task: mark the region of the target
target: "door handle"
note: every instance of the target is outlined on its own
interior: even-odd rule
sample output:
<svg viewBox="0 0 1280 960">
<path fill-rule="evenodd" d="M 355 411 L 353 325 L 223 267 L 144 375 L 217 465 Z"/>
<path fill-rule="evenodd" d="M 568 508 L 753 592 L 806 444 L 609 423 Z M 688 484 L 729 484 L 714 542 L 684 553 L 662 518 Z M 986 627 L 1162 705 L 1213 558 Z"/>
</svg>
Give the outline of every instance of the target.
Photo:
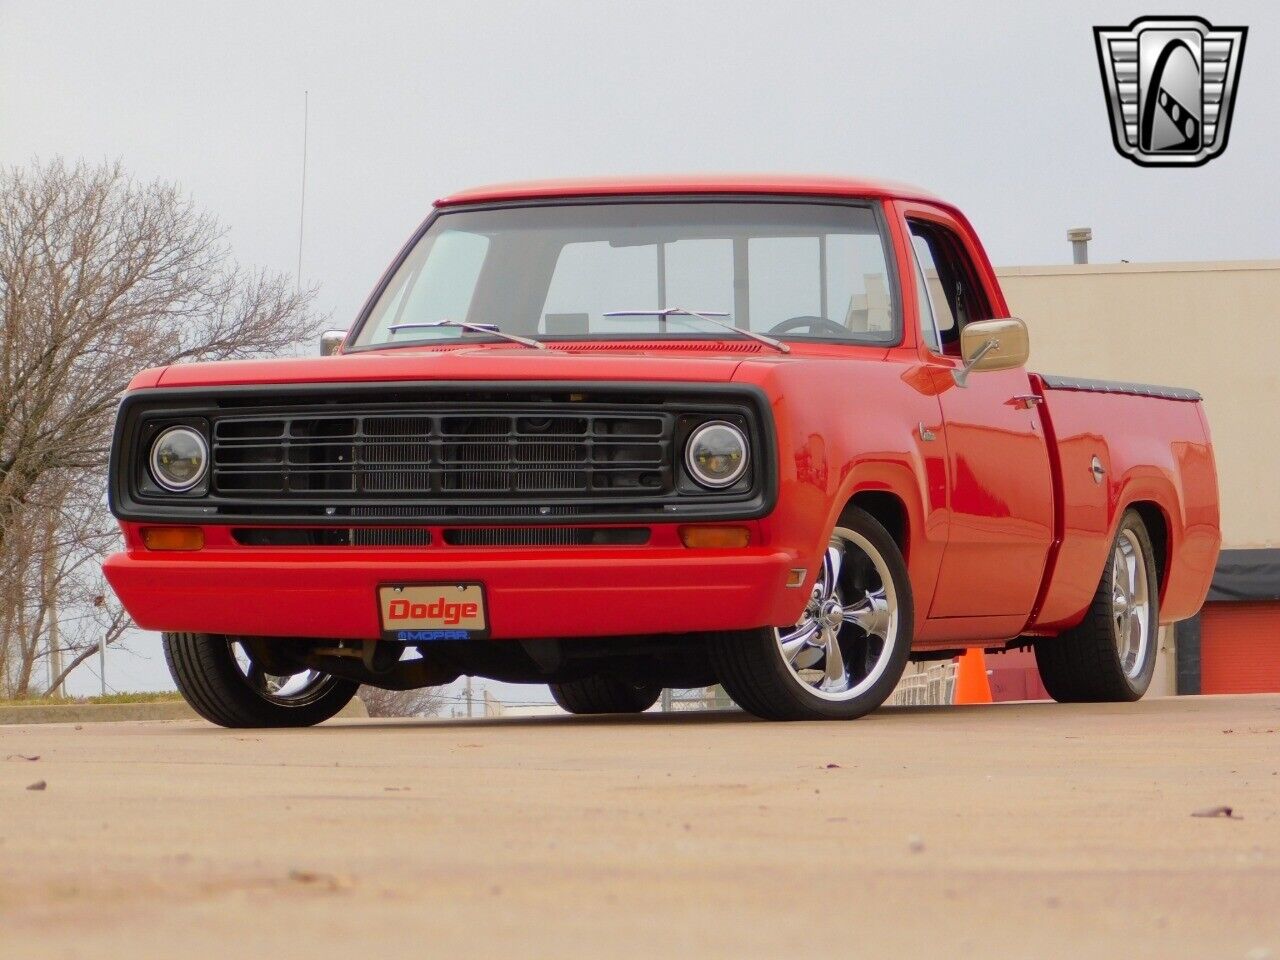
<svg viewBox="0 0 1280 960">
<path fill-rule="evenodd" d="M 1035 394 L 1025 394 L 1021 395 L 1016 395 L 1010 398 L 1010 403 L 1021 407 L 1025 409 L 1030 409 L 1044 402 L 1044 398 Z"/>
</svg>

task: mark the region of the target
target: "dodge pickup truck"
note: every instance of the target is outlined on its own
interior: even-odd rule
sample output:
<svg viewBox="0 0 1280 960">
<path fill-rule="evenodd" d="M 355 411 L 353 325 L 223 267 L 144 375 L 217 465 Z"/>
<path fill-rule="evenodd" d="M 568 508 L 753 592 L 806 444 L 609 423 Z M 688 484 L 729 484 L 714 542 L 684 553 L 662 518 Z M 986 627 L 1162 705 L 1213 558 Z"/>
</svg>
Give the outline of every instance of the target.
<svg viewBox="0 0 1280 960">
<path fill-rule="evenodd" d="M 971 647 L 1033 646 L 1045 688 L 1059 701 L 1131 701 L 1143 696 L 1154 673 L 1158 627 L 1194 615 L 1206 595 L 1220 543 L 1215 463 L 1200 399 L 1193 390 L 1028 373 L 1028 329 L 1010 313 L 979 239 L 957 208 L 916 189 L 868 181 L 790 176 L 544 182 L 473 189 L 441 200 L 380 280 L 349 333 L 326 336 L 322 357 L 180 365 L 140 372 L 122 400 L 115 432 L 109 496 L 125 545 L 105 563 L 106 576 L 139 627 L 159 631 L 176 685 L 200 715 L 225 726 L 310 725 L 336 714 L 362 683 L 396 690 L 448 683 L 463 674 L 549 685 L 556 702 L 573 713 L 644 711 L 665 688 L 719 684 L 748 712 L 774 720 L 856 718 L 882 704 L 911 660 L 950 658 Z"/>
</svg>

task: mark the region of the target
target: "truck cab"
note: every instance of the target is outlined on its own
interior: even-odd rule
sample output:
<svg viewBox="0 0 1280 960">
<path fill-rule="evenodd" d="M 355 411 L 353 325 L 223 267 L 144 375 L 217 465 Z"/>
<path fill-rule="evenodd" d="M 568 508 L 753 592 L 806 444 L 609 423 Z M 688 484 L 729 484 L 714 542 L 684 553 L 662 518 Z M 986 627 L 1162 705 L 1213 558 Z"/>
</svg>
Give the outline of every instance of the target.
<svg viewBox="0 0 1280 960">
<path fill-rule="evenodd" d="M 1207 591 L 1219 544 L 1216 478 L 1206 423 L 1195 391 L 1030 373 L 1027 327 L 1010 314 L 978 237 L 959 210 L 913 187 L 835 178 L 723 177 L 550 182 L 481 188 L 442 199 L 381 278 L 351 330 L 323 358 L 181 365 L 139 374 L 123 402 L 117 424 L 109 495 L 126 541 L 104 570 L 137 624 L 161 632 L 177 685 L 205 717 L 225 725 L 310 724 L 335 713 L 361 683 L 397 688 L 445 683 L 464 673 L 546 685 L 572 713 L 646 710 L 664 688 L 721 684 L 744 709 L 771 719 L 853 719 L 883 703 L 910 660 L 952 656 L 968 647 L 1034 646 L 1047 689 L 1059 700 L 1136 700 L 1151 681 L 1159 626 L 1195 614 Z"/>
</svg>

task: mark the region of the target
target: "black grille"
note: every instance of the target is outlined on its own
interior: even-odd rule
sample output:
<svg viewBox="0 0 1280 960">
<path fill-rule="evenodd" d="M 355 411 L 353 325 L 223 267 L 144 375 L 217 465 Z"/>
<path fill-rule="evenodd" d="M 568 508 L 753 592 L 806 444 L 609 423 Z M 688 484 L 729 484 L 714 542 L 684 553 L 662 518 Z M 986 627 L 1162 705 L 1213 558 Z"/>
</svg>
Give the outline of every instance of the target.
<svg viewBox="0 0 1280 960">
<path fill-rule="evenodd" d="M 528 527 L 506 527 L 502 528 L 453 528 L 444 530 L 444 542 L 451 546 L 507 546 L 642 545 L 648 542 L 651 532 L 646 528 Z"/>
<path fill-rule="evenodd" d="M 432 526 L 431 547 L 448 547 L 443 528 L 584 526 L 757 518 L 771 511 L 776 493 L 776 446 L 766 399 L 755 387 L 688 383 L 589 383 L 549 381 L 532 384 L 500 382 L 291 384 L 138 390 L 125 396 L 117 422 L 109 503 L 118 517 L 132 521 L 226 523 L 242 529 L 298 525 L 327 530 L 317 543 L 422 544 Z M 730 489 L 700 488 L 684 471 L 682 453 L 690 432 L 708 419 L 728 420 L 748 433 L 752 446 L 752 470 Z M 148 450 L 159 430 L 176 423 L 188 424 L 210 441 L 211 469 L 204 486 L 176 495 L 158 488 L 147 471 Z M 389 537 L 376 529 L 414 530 Z"/>
<path fill-rule="evenodd" d="M 645 527 L 477 527 L 473 528 L 448 528 L 443 531 L 443 544 L 452 547 L 477 547 L 500 546 L 514 547 L 565 546 L 636 546 L 648 543 L 651 531 Z M 234 528 L 231 535 L 241 546 L 264 547 L 321 547 L 376 546 L 385 547 L 428 546 L 434 544 L 431 531 L 417 527 L 341 528 Z"/>
<path fill-rule="evenodd" d="M 265 547 L 331 547 L 364 546 L 399 547 L 408 546 L 429 546 L 432 542 L 431 531 L 413 527 L 399 528 L 380 527 L 376 528 L 260 528 L 234 529 L 232 535 L 236 542 L 244 546 Z"/>
<path fill-rule="evenodd" d="M 217 416 L 212 425 L 212 480 L 214 493 L 230 496 L 270 495 L 275 500 L 337 493 L 373 499 L 408 496 L 489 497 L 661 496 L 673 490 L 670 450 L 674 419 L 669 415 L 548 411 L 408 412 L 344 416 L 304 412 L 285 416 Z"/>
<path fill-rule="evenodd" d="M 424 546 L 431 544 L 431 535 L 429 531 L 413 527 L 358 527 L 350 529 L 348 538 L 350 543 L 357 546 Z M 369 518 L 373 519 L 395 517 L 410 520 L 414 518 L 416 512 L 411 508 L 388 506 L 374 508 L 352 507 L 350 515 L 357 518 Z"/>
</svg>

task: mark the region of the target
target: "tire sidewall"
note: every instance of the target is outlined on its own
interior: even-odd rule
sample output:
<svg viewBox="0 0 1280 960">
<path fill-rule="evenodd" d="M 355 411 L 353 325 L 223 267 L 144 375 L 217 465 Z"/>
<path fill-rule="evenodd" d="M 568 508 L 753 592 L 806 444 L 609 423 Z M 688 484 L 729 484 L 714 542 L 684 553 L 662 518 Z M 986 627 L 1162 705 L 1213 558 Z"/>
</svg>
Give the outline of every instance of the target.
<svg viewBox="0 0 1280 960">
<path fill-rule="evenodd" d="M 315 725 L 334 716 L 354 697 L 359 685 L 353 681 L 331 677 L 325 689 L 313 697 L 293 705 L 266 698 L 251 688 L 241 673 L 230 645 L 238 638 L 225 635 L 164 633 L 162 639 L 171 675 L 187 702 L 200 714 L 212 722 L 227 727 L 302 727 Z M 178 655 L 177 644 L 186 646 L 185 655 Z"/>
<path fill-rule="evenodd" d="M 801 713 L 813 719 L 854 719 L 875 710 L 890 696 L 900 680 L 909 660 L 914 632 L 914 602 L 906 563 L 897 544 L 885 528 L 870 514 L 858 508 L 851 508 L 838 521 L 837 528 L 849 529 L 865 538 L 880 555 L 889 571 L 898 603 L 898 627 L 889 661 L 881 675 L 867 690 L 849 700 L 833 700 L 817 696 L 791 670 L 785 661 L 777 639 L 777 628 L 770 628 L 765 632 L 773 652 L 772 665 Z"/>
<path fill-rule="evenodd" d="M 653 706 L 661 695 L 662 687 L 656 684 L 605 674 L 574 681 L 548 684 L 548 688 L 555 702 L 568 713 L 578 714 L 641 713 Z"/>
<path fill-rule="evenodd" d="M 1113 558 L 1121 537 L 1125 531 L 1135 533 L 1142 550 L 1147 579 L 1149 603 L 1148 642 L 1142 669 L 1136 677 L 1131 678 L 1125 673 L 1118 649 L 1112 644 L 1116 671 L 1137 700 L 1146 693 L 1153 678 L 1160 644 L 1159 603 L 1160 587 L 1152 542 L 1141 516 L 1135 510 L 1127 510 L 1112 544 L 1106 569 L 1105 582 L 1109 595 L 1113 587 Z"/>
</svg>

